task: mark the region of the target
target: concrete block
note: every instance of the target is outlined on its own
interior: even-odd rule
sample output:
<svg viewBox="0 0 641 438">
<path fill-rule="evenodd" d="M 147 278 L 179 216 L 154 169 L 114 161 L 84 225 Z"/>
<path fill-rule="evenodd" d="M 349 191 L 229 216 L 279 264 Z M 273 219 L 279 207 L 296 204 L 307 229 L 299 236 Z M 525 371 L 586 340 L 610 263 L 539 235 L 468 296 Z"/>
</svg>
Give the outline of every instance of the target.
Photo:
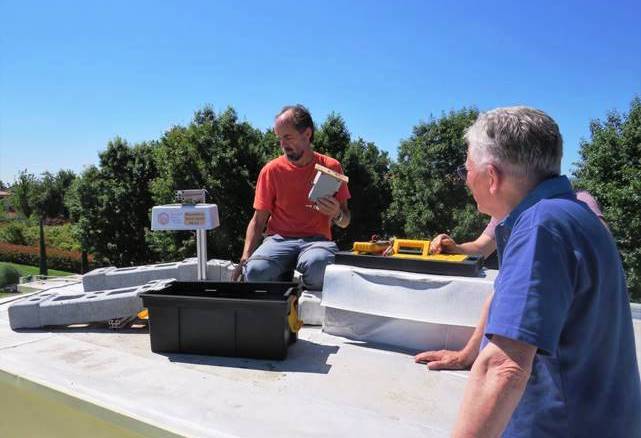
<svg viewBox="0 0 641 438">
<path fill-rule="evenodd" d="M 142 282 L 135 284 L 145 284 L 151 281 L 172 278 L 176 279 L 179 275 L 179 270 L 180 262 L 171 262 L 169 263 L 165 263 L 142 266 L 140 270 Z"/>
<path fill-rule="evenodd" d="M 97 291 L 71 293 L 55 292 L 46 292 L 20 300 L 11 305 L 8 310 L 11 329 L 30 328 L 37 328 L 55 325 L 64 325 L 104 321 L 135 315 L 144 308 L 138 294 L 155 287 L 160 287 L 167 282 L 155 280 L 144 285 Z"/>
<path fill-rule="evenodd" d="M 13 329 L 24 328 L 36 328 L 41 327 L 40 309 L 40 305 L 58 296 L 58 294 L 48 292 L 44 292 L 39 294 L 31 296 L 11 304 L 8 309 L 8 313 L 10 322 L 10 327 Z"/>
<path fill-rule="evenodd" d="M 325 308 L 321 304 L 322 291 L 308 291 L 306 290 L 302 292 L 298 302 L 298 308 L 299 318 L 307 325 L 322 326 L 325 316 Z"/>
<path fill-rule="evenodd" d="M 220 281 L 231 281 L 232 279 L 232 274 L 236 268 L 236 264 L 229 262 L 223 266 L 221 266 L 221 272 Z"/>
<path fill-rule="evenodd" d="M 154 265 L 146 265 L 134 267 L 118 268 L 105 274 L 106 289 L 115 289 L 138 286 L 153 280 L 159 280 L 163 279 L 176 278 L 179 272 L 178 267 L 178 263 L 165 263 Z"/>
<path fill-rule="evenodd" d="M 150 281 L 168 279 L 172 278 L 181 281 L 197 281 L 197 258 L 189 258 L 179 262 L 165 263 L 121 268 L 111 267 L 97 269 L 83 276 L 83 284 L 85 291 L 93 291 L 131 287 L 145 284 Z M 212 259 L 207 262 L 207 279 L 214 281 L 229 281 L 236 265 L 227 260 Z"/>
<path fill-rule="evenodd" d="M 197 278 L 197 262 L 196 258 L 190 258 L 180 262 L 175 262 L 129 267 L 117 268 L 113 267 L 97 269 L 83 276 L 83 284 L 85 291 L 91 291 L 124 288 L 142 285 L 154 280 L 160 280 L 172 278 L 181 281 L 195 281 Z"/>
<path fill-rule="evenodd" d="M 188 258 L 179 263 L 178 268 L 178 273 L 176 279 L 179 281 L 193 281 L 197 279 L 197 258 Z"/>
<path fill-rule="evenodd" d="M 221 260 L 216 259 L 212 259 L 207 262 L 206 271 L 207 269 L 207 280 L 216 281 L 220 281 L 221 264 Z"/>
<path fill-rule="evenodd" d="M 85 291 L 102 290 L 106 289 L 106 284 L 105 277 L 106 273 L 110 272 L 116 269 L 116 267 L 104 267 L 95 269 L 83 275 L 82 279 L 83 285 Z"/>
</svg>

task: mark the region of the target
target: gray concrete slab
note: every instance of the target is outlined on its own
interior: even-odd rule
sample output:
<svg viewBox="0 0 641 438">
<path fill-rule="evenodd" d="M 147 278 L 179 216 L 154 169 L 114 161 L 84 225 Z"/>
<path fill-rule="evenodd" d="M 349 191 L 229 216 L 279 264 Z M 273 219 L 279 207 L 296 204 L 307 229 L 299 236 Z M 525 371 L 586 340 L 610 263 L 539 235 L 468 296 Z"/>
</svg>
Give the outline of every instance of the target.
<svg viewBox="0 0 641 438">
<path fill-rule="evenodd" d="M 197 258 L 189 258 L 179 262 L 175 262 L 119 268 L 109 267 L 96 269 L 84 275 L 82 279 L 85 291 L 97 291 L 138 286 L 153 280 L 159 280 L 173 278 L 179 281 L 197 281 Z M 207 279 L 215 281 L 229 281 L 235 265 L 227 260 L 212 259 L 207 262 Z"/>
<path fill-rule="evenodd" d="M 168 280 L 152 280 L 145 285 L 98 291 L 85 292 L 77 288 L 53 288 L 24 298 L 9 304 L 8 311 L 11 329 L 39 328 L 47 326 L 76 324 L 111 320 L 134 316 L 143 309 L 142 301 L 138 295 L 155 287 L 162 287 Z"/>
</svg>

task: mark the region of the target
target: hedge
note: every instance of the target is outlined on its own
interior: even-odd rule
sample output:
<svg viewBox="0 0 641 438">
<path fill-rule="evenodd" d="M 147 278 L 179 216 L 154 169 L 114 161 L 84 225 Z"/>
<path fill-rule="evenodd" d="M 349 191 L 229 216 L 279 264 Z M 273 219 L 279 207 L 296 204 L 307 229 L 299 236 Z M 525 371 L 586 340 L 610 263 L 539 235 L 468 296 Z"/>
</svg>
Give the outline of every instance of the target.
<svg viewBox="0 0 641 438">
<path fill-rule="evenodd" d="M 39 266 L 39 248 L 35 246 L 18 245 L 0 242 L 0 261 L 3 261 L 34 266 Z M 71 272 L 81 273 L 81 251 L 69 251 L 52 248 L 47 248 L 47 268 Z M 88 259 L 89 263 L 88 270 L 98 267 L 92 255 L 88 255 Z"/>
</svg>

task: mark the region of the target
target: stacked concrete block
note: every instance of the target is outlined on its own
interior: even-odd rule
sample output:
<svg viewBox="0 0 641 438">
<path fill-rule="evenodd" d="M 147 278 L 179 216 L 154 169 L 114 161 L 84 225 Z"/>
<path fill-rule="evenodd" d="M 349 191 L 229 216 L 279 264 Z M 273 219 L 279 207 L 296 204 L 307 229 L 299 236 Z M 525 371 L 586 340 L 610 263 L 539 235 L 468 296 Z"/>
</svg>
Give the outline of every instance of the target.
<svg viewBox="0 0 641 438">
<path fill-rule="evenodd" d="M 120 268 L 110 267 L 96 269 L 83 276 L 83 292 L 58 289 L 54 292 L 48 292 L 36 295 L 17 302 L 9 309 L 11 328 L 35 328 L 51 325 L 65 325 L 123 318 L 134 315 L 142 309 L 142 303 L 138 295 L 152 287 L 166 284 L 168 280 L 187 281 L 197 281 L 197 258 L 190 258 L 178 262 Z M 229 281 L 236 265 L 227 260 L 212 259 L 207 262 L 207 279 L 213 281 Z"/>
<path fill-rule="evenodd" d="M 177 279 L 181 277 L 186 277 L 186 274 L 180 271 L 189 271 L 189 263 L 180 262 L 146 265 L 133 267 L 117 268 L 112 267 L 97 269 L 83 276 L 83 286 L 85 291 L 90 291 L 116 289 L 138 286 L 153 280 L 159 280 L 172 278 Z"/>
<path fill-rule="evenodd" d="M 230 281 L 233 270 L 236 265 L 228 260 L 212 259 L 207 262 L 207 280 L 216 281 Z"/>
<path fill-rule="evenodd" d="M 140 277 L 136 278 L 120 275 L 118 280 L 123 282 L 120 284 L 108 285 L 111 287 L 125 287 L 136 286 L 147 283 L 154 280 L 163 280 L 169 278 L 178 278 L 180 262 L 175 262 L 173 263 L 161 263 L 154 265 L 141 266 L 135 271 L 134 277 L 136 274 Z M 117 276 L 118 270 L 106 274 L 106 277 Z"/>
<path fill-rule="evenodd" d="M 94 291 L 130 287 L 141 285 L 153 280 L 159 280 L 172 278 L 181 281 L 197 281 L 197 258 L 190 258 L 179 262 L 167 263 L 120 268 L 110 267 L 96 269 L 83 276 L 83 286 L 85 291 Z M 230 281 L 232 273 L 236 265 L 227 260 L 212 259 L 207 262 L 207 279 L 214 281 Z"/>
<path fill-rule="evenodd" d="M 65 325 L 103 321 L 128 317 L 135 315 L 143 309 L 142 303 L 139 294 L 153 288 L 164 287 L 169 280 L 164 281 L 153 281 L 141 286 L 77 293 L 67 293 L 63 290 L 49 291 L 28 297 L 13 304 L 8 309 L 11 329 L 32 328 L 39 328 L 47 326 Z"/>
<path fill-rule="evenodd" d="M 175 278 L 179 281 L 195 281 L 197 278 L 198 267 L 197 264 L 197 258 L 188 258 L 182 261 L 179 266 L 177 275 Z"/>
<path fill-rule="evenodd" d="M 318 326 L 322 325 L 325 317 L 325 308 L 321 306 L 322 291 L 310 291 L 306 290 L 302 292 L 298 302 L 298 308 L 299 318 L 303 321 L 305 325 L 311 325 Z"/>
<path fill-rule="evenodd" d="M 106 281 L 105 277 L 106 273 L 113 271 L 117 269 L 116 267 L 106 267 L 95 269 L 83 275 L 82 279 L 84 291 L 97 291 L 106 289 Z"/>
<path fill-rule="evenodd" d="M 230 262 L 229 262 L 223 266 L 221 266 L 221 272 L 219 281 L 231 281 L 232 279 L 232 275 L 237 265 Z"/>
</svg>

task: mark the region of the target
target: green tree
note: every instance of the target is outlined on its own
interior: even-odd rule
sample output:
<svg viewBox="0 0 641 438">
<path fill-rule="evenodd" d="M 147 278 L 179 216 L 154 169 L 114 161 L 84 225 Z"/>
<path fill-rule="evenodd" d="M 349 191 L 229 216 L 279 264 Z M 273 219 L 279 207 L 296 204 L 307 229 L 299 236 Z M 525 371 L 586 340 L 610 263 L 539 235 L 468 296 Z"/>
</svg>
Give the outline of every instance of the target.
<svg viewBox="0 0 641 438">
<path fill-rule="evenodd" d="M 67 206 L 66 208 L 65 198 L 68 192 L 76 178 L 76 174 L 70 170 L 60 170 L 55 176 L 55 183 L 57 194 L 57 210 L 55 215 L 62 217 L 65 219 L 69 219 L 70 215 Z"/>
<path fill-rule="evenodd" d="M 48 275 L 47 263 L 44 224 L 47 217 L 54 217 L 60 212 L 62 201 L 62 193 L 60 190 L 55 176 L 48 172 L 45 172 L 37 183 L 35 189 L 33 200 L 34 213 L 38 217 L 39 227 L 39 266 L 41 275 Z"/>
<path fill-rule="evenodd" d="M 632 100 L 629 111 L 626 115 L 613 111 L 608 114 L 605 121 L 597 120 L 592 121 L 590 126 L 591 138 L 580 143 L 580 159 L 574 172 L 576 187 L 590 192 L 600 203 L 606 220 L 618 245 L 626 272 L 629 291 L 632 299 L 641 301 L 641 217 L 639 213 L 641 209 L 641 99 L 637 97 Z"/>
<path fill-rule="evenodd" d="M 459 241 L 474 239 L 479 235 L 488 219 L 477 212 L 474 201 L 463 183 L 456 175 L 456 167 L 464 163 L 466 155 L 466 148 L 463 136 L 466 128 L 474 122 L 479 112 L 473 108 L 464 108 L 444 115 L 437 119 L 433 118 L 414 127 L 412 136 L 402 142 L 399 149 L 398 162 L 393 165 L 391 172 L 392 202 L 386 214 L 386 223 L 389 229 L 394 231 L 397 235 L 409 238 L 430 238 L 439 233 L 446 232 Z"/>
<path fill-rule="evenodd" d="M 187 127 L 177 126 L 165 133 L 158 143 L 155 156 L 159 174 L 152 187 L 155 203 L 160 204 L 173 202 L 175 191 L 179 189 L 205 188 L 208 192 L 208 201 L 218 205 L 221 226 L 209 234 L 208 241 L 208 256 L 228 259 L 238 257 L 242 250 L 246 227 L 253 213 L 252 204 L 257 177 L 260 170 L 269 158 L 273 157 L 277 141 L 273 133 L 264 135 L 248 123 L 239 121 L 236 113 L 231 107 L 217 115 L 211 107 L 206 107 L 196 112 L 191 123 Z M 147 235 L 147 242 L 162 260 L 194 256 L 196 252 L 193 232 L 154 232 Z"/>
<path fill-rule="evenodd" d="M 315 133 L 313 142 L 315 150 L 320 153 L 325 154 L 340 160 L 349 146 L 351 139 L 351 134 L 347 128 L 345 121 L 339 114 L 332 112 L 318 129 Z"/>
<path fill-rule="evenodd" d="M 100 214 L 105 210 L 101 207 L 103 202 L 101 198 L 104 194 L 105 186 L 105 182 L 101 179 L 99 169 L 95 166 L 91 166 L 84 171 L 82 175 L 75 179 L 67 193 L 65 200 L 65 205 L 69 212 L 73 225 L 72 231 L 75 238 L 80 244 L 81 250 L 83 255 L 81 263 L 81 272 L 85 273 L 87 269 L 87 253 L 96 251 L 95 239 L 100 238 L 102 228 L 106 228 L 105 217 Z"/>
<path fill-rule="evenodd" d="M 331 156 L 339 160 L 346 175 L 350 178 L 349 187 L 352 197 L 349 202 L 352 219 L 350 225 L 345 229 L 334 227 L 334 237 L 341 249 L 350 249 L 354 241 L 369 240 L 373 234 L 385 234 L 386 230 L 383 223 L 384 214 L 391 202 L 391 188 L 388 176 L 390 165 L 390 160 L 387 153 L 379 151 L 375 144 L 359 138 L 355 141 L 351 141 L 351 135 L 343 118 L 335 113 L 331 113 L 315 134 L 314 146 L 317 151 Z"/>
<path fill-rule="evenodd" d="M 68 217 L 68 213 L 64 204 L 64 196 L 75 176 L 73 172 L 65 170 L 59 171 L 57 176 L 45 171 L 38 180 L 34 175 L 23 170 L 12 188 L 11 200 L 14 207 L 26 217 L 37 216 L 39 224 L 40 275 L 47 275 L 46 245 L 45 241 L 44 226 L 46 219 L 59 216 Z"/>
<path fill-rule="evenodd" d="M 34 198 L 36 191 L 37 181 L 36 176 L 26 171 L 28 170 L 22 170 L 17 179 L 12 186 L 10 198 L 11 204 L 16 211 L 20 213 L 26 218 L 30 217 L 34 210 Z"/>
<path fill-rule="evenodd" d="M 154 145 L 143 143 L 132 147 L 123 139 L 117 138 L 108 143 L 107 149 L 99 154 L 99 167 L 89 167 L 68 192 L 66 205 L 76 226 L 76 235 L 83 249 L 93 251 L 96 257 L 104 262 L 120 266 L 145 263 L 153 259 L 147 248 L 145 239 L 146 231 L 150 225 L 149 213 L 153 203 L 150 188 L 151 181 L 158 175 L 153 157 Z"/>
<path fill-rule="evenodd" d="M 381 152 L 373 143 L 359 139 L 350 143 L 347 149 L 343 154 L 341 160 L 345 172 L 350 178 L 349 185 L 351 196 L 349 203 L 352 217 L 350 225 L 345 230 L 334 226 L 334 236 L 339 246 L 343 249 L 350 249 L 354 241 L 365 241 L 370 239 L 373 234 L 382 235 L 389 234 L 384 223 L 384 215 L 391 202 L 391 186 L 389 178 L 390 162 L 387 152 Z"/>
</svg>

